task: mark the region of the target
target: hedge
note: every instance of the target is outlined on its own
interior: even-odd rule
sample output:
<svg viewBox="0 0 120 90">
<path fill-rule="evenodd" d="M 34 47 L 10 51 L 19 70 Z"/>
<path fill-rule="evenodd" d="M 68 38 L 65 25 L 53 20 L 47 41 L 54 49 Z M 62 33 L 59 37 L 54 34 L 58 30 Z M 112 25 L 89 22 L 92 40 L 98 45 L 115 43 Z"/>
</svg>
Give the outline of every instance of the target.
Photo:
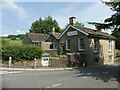
<svg viewBox="0 0 120 90">
<path fill-rule="evenodd" d="M 2 47 L 2 60 L 8 60 L 11 55 L 13 61 L 14 60 L 33 60 L 35 58 L 39 59 L 39 57 L 40 59 L 43 52 L 42 48 L 41 48 L 37 46 L 31 46 L 17 45 L 16 46 L 12 45 L 6 45 Z"/>
</svg>

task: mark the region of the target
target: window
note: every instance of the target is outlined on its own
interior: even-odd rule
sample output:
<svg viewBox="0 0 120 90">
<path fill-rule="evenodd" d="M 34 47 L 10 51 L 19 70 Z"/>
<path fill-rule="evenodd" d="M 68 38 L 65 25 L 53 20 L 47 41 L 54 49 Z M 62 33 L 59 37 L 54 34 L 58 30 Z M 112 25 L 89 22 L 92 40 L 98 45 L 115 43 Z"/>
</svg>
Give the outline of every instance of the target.
<svg viewBox="0 0 120 90">
<path fill-rule="evenodd" d="M 70 40 L 66 40 L 66 50 L 70 50 Z"/>
<path fill-rule="evenodd" d="M 112 41 L 109 41 L 109 51 L 112 51 Z"/>
<path fill-rule="evenodd" d="M 94 51 L 97 52 L 98 52 L 99 48 L 99 40 L 98 39 L 94 39 Z"/>
<path fill-rule="evenodd" d="M 84 48 L 84 38 L 78 38 L 78 49 L 80 50 L 84 50 L 85 46 Z"/>
</svg>

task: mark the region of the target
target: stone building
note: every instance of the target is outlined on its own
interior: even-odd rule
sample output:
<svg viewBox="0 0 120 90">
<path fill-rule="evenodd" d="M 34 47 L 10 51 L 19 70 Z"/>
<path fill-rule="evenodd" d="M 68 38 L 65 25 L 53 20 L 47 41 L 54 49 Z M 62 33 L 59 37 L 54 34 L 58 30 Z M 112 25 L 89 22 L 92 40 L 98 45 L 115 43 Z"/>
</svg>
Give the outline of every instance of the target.
<svg viewBox="0 0 120 90">
<path fill-rule="evenodd" d="M 62 49 L 64 53 L 70 56 L 71 60 L 72 61 L 76 63 L 78 62 L 81 66 L 84 62 L 86 65 L 101 64 L 110 64 L 114 63 L 115 53 L 115 38 L 112 36 L 99 30 L 96 30 L 80 26 L 76 26 L 76 17 L 73 17 L 69 18 L 69 24 L 66 28 L 63 33 L 62 33 L 56 38 L 52 38 L 54 36 L 49 35 L 49 37 L 47 37 L 47 41 L 50 41 L 51 37 L 53 41 L 55 41 L 54 44 L 56 44 L 58 50 Z"/>
<path fill-rule="evenodd" d="M 26 33 L 26 35 L 22 42 L 24 45 L 37 45 L 41 46 L 44 50 L 46 50 L 50 49 L 51 42 L 46 42 L 46 39 L 48 35 L 44 34 L 34 33 Z"/>
</svg>

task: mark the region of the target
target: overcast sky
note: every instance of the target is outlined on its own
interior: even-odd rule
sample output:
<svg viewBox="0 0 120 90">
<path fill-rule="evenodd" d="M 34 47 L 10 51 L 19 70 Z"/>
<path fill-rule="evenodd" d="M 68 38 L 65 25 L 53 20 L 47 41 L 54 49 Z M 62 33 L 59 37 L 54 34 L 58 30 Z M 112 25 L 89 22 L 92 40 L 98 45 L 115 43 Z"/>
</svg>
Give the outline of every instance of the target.
<svg viewBox="0 0 120 90">
<path fill-rule="evenodd" d="M 2 10 L 0 13 L 0 27 L 3 27 L 1 28 L 0 28 L 2 32 L 0 32 L 0 36 L 6 36 L 12 34 L 24 34 L 29 31 L 32 22 L 33 22 L 41 17 L 43 19 L 49 15 L 53 17 L 59 24 L 61 28 L 65 28 L 64 27 L 68 22 L 69 17 L 71 16 L 75 16 L 77 20 L 78 21 L 85 24 L 86 27 L 93 28 L 94 30 L 94 26 L 87 24 L 87 22 L 92 22 L 94 21 L 99 22 L 103 22 L 105 18 L 110 17 L 113 13 L 107 6 L 100 2 L 95 1 L 93 2 L 87 2 L 89 1 L 83 2 L 37 2 L 33 1 L 25 2 L 14 2 L 14 0 L 13 0 L 10 2 L 6 1 L 1 3 L 0 8 Z"/>
</svg>

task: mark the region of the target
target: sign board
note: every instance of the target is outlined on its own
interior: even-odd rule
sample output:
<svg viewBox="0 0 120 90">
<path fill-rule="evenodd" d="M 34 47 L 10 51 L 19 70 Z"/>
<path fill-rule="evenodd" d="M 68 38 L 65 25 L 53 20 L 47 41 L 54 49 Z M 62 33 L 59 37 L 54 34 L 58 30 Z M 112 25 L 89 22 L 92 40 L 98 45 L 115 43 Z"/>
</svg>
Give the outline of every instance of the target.
<svg viewBox="0 0 120 90">
<path fill-rule="evenodd" d="M 72 32 L 67 32 L 67 35 L 70 36 L 78 35 L 78 31 L 70 31 Z"/>
<path fill-rule="evenodd" d="M 49 66 L 49 57 L 43 57 L 42 56 L 41 61 L 42 66 Z"/>
</svg>

